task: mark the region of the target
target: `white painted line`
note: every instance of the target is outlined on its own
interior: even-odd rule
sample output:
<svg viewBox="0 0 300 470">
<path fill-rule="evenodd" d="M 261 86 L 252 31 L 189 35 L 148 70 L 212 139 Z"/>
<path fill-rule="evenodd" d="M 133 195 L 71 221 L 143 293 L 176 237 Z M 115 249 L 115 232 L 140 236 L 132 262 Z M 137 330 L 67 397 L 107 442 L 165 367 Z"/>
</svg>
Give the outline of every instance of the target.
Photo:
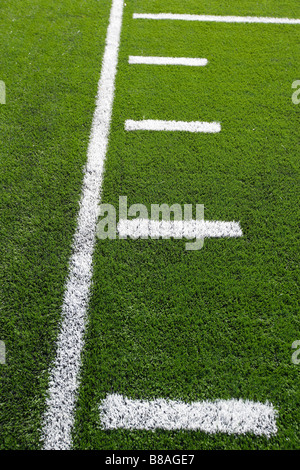
<svg viewBox="0 0 300 470">
<path fill-rule="evenodd" d="M 199 58 L 177 57 L 163 57 L 141 56 L 129 56 L 129 64 L 138 64 L 161 65 L 172 65 L 195 66 L 207 66 L 208 60 L 204 58 Z"/>
<path fill-rule="evenodd" d="M 113 0 L 111 10 L 102 65 L 101 75 L 98 87 L 98 94 L 91 132 L 86 166 L 76 232 L 73 243 L 73 253 L 70 260 L 70 265 L 62 309 L 62 322 L 57 344 L 57 353 L 54 365 L 50 372 L 49 393 L 42 431 L 44 439 L 44 449 L 55 450 L 66 450 L 71 448 L 71 431 L 73 426 L 75 401 L 79 383 L 79 375 L 82 350 L 92 273 L 92 256 L 94 252 L 96 224 L 99 211 L 99 194 L 102 182 L 104 161 L 106 154 L 114 95 L 114 85 L 117 65 L 123 9 L 123 0 Z"/>
<path fill-rule="evenodd" d="M 300 19 L 281 18 L 263 17 L 257 17 L 247 16 L 243 17 L 239 16 L 227 16 L 205 15 L 183 14 L 161 13 L 157 14 L 139 13 L 134 13 L 133 16 L 134 19 L 142 19 L 165 20 L 181 20 L 190 21 L 211 22 L 234 23 L 243 23 L 282 24 L 300 24 Z"/>
<path fill-rule="evenodd" d="M 190 239 L 199 238 L 197 239 L 224 237 L 239 237 L 243 236 L 243 233 L 238 222 L 233 221 L 229 222 L 219 221 L 195 220 L 184 221 L 159 221 L 148 219 L 137 218 L 130 220 L 124 219 L 119 221 L 117 228 L 120 237 L 124 237 L 128 236 L 133 239 L 142 238 L 153 238 L 155 239 L 161 237 L 165 239 L 173 238 L 180 239 L 185 238 Z"/>
<path fill-rule="evenodd" d="M 193 121 L 189 122 L 179 121 L 149 120 L 133 121 L 135 120 L 126 120 L 125 125 L 125 130 L 128 131 L 146 130 L 149 131 L 181 131 L 197 133 L 217 133 L 221 131 L 221 127 L 220 123 L 216 122 L 207 122 Z"/>
<path fill-rule="evenodd" d="M 117 394 L 107 395 L 100 405 L 100 417 L 102 428 L 107 429 L 152 430 L 160 429 L 169 430 L 198 430 L 210 433 L 220 432 L 230 434 L 239 434 L 252 433 L 258 436 L 265 436 L 270 437 L 277 433 L 276 419 L 277 413 L 272 404 L 264 404 L 247 400 L 238 399 L 207 401 L 187 403 L 162 399 L 148 400 L 133 400 Z"/>
</svg>

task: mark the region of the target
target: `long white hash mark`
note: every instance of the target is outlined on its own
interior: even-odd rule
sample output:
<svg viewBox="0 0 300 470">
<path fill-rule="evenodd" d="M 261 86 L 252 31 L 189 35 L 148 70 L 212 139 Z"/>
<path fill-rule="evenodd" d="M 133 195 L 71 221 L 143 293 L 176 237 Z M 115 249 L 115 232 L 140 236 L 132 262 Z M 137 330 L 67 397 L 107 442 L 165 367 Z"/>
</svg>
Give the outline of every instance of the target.
<svg viewBox="0 0 300 470">
<path fill-rule="evenodd" d="M 125 120 L 125 131 L 136 131 L 140 130 L 149 131 L 176 131 L 198 133 L 217 133 L 221 131 L 221 127 L 220 123 L 216 122 L 211 122 L 191 121 L 192 122 L 179 121 L 150 120 L 133 121 L 135 120 Z"/>
<path fill-rule="evenodd" d="M 189 239 L 198 238 L 239 237 L 243 236 L 243 233 L 240 227 L 239 222 L 193 220 L 185 221 L 159 221 L 148 219 L 136 218 L 138 219 L 126 220 L 120 220 L 117 227 L 119 235 L 123 238 L 127 236 L 133 239 L 142 238 L 157 238 L 161 237 L 165 239 L 173 238 L 178 239 L 185 238 Z"/>
<path fill-rule="evenodd" d="M 129 56 L 129 61 L 128 59 L 129 64 L 137 64 L 160 65 L 170 65 L 193 66 L 204 66 L 208 63 L 207 59 L 203 58 L 176 57 L 163 57 L 157 56 L 159 57 L 151 56 Z"/>
<path fill-rule="evenodd" d="M 250 23 L 273 24 L 300 24 L 300 19 L 281 18 L 265 17 L 257 17 L 247 16 L 243 17 L 239 16 L 228 16 L 206 15 L 183 14 L 161 13 L 156 14 L 146 13 L 134 13 L 133 16 L 134 19 L 141 19 L 164 20 L 181 20 L 190 21 L 211 22 L 234 23 Z"/>
<path fill-rule="evenodd" d="M 203 401 L 188 403 L 178 401 L 161 399 L 149 400 L 134 400 L 117 394 L 107 395 L 100 405 L 100 417 L 102 429 L 106 429 L 153 430 L 159 429 L 170 430 L 198 430 L 210 433 L 220 432 L 230 434 L 239 434 L 252 433 L 258 436 L 270 437 L 277 433 L 276 420 L 277 413 L 272 404 L 239 399 L 208 401 Z"/>
<path fill-rule="evenodd" d="M 73 426 L 75 401 L 79 383 L 79 377 L 81 354 L 83 347 L 83 338 L 86 322 L 86 317 L 92 274 L 92 257 L 94 249 L 96 224 L 99 211 L 100 192 L 109 133 L 114 95 L 115 79 L 117 67 L 123 9 L 123 0 L 113 0 L 107 33 L 100 80 L 98 86 L 98 92 L 89 145 L 76 232 L 73 243 L 73 253 L 70 260 L 70 265 L 62 309 L 62 322 L 57 344 L 57 352 L 56 359 L 50 374 L 49 393 L 43 426 L 44 449 L 69 449 L 71 445 L 71 431 Z"/>
</svg>

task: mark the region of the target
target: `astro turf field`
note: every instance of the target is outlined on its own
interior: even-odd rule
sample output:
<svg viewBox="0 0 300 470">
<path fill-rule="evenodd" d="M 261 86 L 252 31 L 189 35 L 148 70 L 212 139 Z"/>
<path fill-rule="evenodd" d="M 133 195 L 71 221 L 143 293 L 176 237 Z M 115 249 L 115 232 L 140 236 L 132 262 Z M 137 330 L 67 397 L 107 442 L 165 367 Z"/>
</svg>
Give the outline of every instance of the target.
<svg viewBox="0 0 300 470">
<path fill-rule="evenodd" d="M 292 83 L 300 79 L 300 24 L 285 24 L 133 18 L 138 13 L 300 19 L 300 3 L 295 0 L 236 1 L 206 0 L 128 0 L 124 3 L 116 0 L 123 7 L 112 107 L 103 174 L 99 188 L 102 202 L 118 208 L 119 196 L 127 196 L 128 204 L 144 204 L 150 211 L 151 204 L 203 204 L 205 221 L 239 221 L 242 237 L 205 238 L 202 250 L 186 250 L 186 239 L 95 239 L 91 260 L 91 275 L 83 336 L 79 337 L 76 328 L 68 330 L 70 356 L 78 345 L 80 365 L 72 415 L 63 418 L 72 421 L 70 443 L 59 448 L 113 450 L 300 449 L 300 363 L 292 359 L 292 344 L 300 339 L 299 282 L 299 195 L 300 105 L 294 104 Z M 80 224 L 78 213 L 85 186 L 83 182 L 97 94 L 113 2 L 106 0 L 7 0 L 0 5 L 0 80 L 6 83 L 6 104 L 0 104 L 1 242 L 0 339 L 6 344 L 5 364 L 0 364 L 0 449 L 43 449 L 48 433 L 45 423 L 49 397 L 49 382 L 57 353 L 75 232 Z M 103 419 L 103 402 L 115 394 L 147 404 L 160 399 L 188 404 L 238 400 L 267 404 L 275 410 L 276 426 L 272 433 L 206 431 L 200 429 L 148 429 L 106 428 Z M 219 122 L 220 132 L 126 130 L 126 121 Z M 207 58 L 206 66 L 129 64 L 129 56 L 148 57 Z M 63 406 L 55 409 L 55 419 L 62 419 Z M 76 304 L 71 314 L 76 325 Z M 116 420 L 123 414 L 115 409 Z"/>
</svg>

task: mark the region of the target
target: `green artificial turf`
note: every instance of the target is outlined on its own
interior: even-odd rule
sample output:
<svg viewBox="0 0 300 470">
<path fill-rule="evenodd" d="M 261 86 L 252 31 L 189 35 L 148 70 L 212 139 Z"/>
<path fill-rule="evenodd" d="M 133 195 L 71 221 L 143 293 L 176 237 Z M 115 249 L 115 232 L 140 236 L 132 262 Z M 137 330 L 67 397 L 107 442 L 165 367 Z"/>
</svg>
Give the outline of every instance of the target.
<svg viewBox="0 0 300 470">
<path fill-rule="evenodd" d="M 134 240 L 98 241 L 94 258 L 94 279 L 74 439 L 75 448 L 88 449 L 256 449 L 299 448 L 299 367 L 291 362 L 291 345 L 299 336 L 299 302 L 297 297 L 298 237 L 299 209 L 297 204 L 299 188 L 299 109 L 291 101 L 291 85 L 298 75 L 300 29 L 288 26 L 220 24 L 141 20 L 132 20 L 132 12 L 159 12 L 278 16 L 300 16 L 295 1 L 280 8 L 277 2 L 239 2 L 239 7 L 225 7 L 225 2 L 145 2 L 133 1 L 125 8 L 112 128 L 101 201 L 117 205 L 119 196 L 127 195 L 129 205 L 135 203 L 150 204 L 204 204 L 206 220 L 240 220 L 244 236 L 239 239 L 206 239 L 201 251 L 185 251 L 185 240 Z M 99 403 L 108 393 L 119 393 L 134 399 L 170 398 L 187 401 L 238 398 L 272 402 L 279 412 L 277 435 L 270 439 L 248 435 L 241 437 L 190 432 L 102 430 L 99 418 Z M 221 121 L 222 131 L 217 135 L 153 132 L 124 132 L 125 119 L 148 119 Z M 128 55 L 150 55 L 208 58 L 207 67 L 165 67 L 128 64 Z"/>
<path fill-rule="evenodd" d="M 7 363 L 0 366 L 0 449 L 36 449 L 39 445 L 40 434 L 38 430 L 44 405 L 48 368 L 55 353 L 55 341 L 58 331 L 64 287 L 80 198 L 83 173 L 101 65 L 110 8 L 110 1 L 61 0 L 54 2 L 47 0 L 7 0 L 0 5 L 1 26 L 0 37 L 0 79 L 6 83 L 7 98 L 5 105 L 0 105 L 1 199 L 0 223 L 1 227 L 0 312 L 0 339 L 6 341 Z"/>
<path fill-rule="evenodd" d="M 119 196 L 127 196 L 130 204 L 204 204 L 206 220 L 239 220 L 244 237 L 235 239 L 206 239 L 200 251 L 185 251 L 185 240 L 98 240 L 94 256 L 93 281 L 73 439 L 75 449 L 300 449 L 300 366 L 292 363 L 292 342 L 300 339 L 299 314 L 299 106 L 292 104 L 292 83 L 300 77 L 300 25 L 223 24 L 167 21 L 132 20 L 133 12 L 160 12 L 300 18 L 300 6 L 296 0 L 226 1 L 127 0 L 124 12 L 112 124 L 102 192 L 102 202 L 117 205 Z M 1 4 L 0 77 L 7 86 L 7 105 L 0 105 L 1 193 L 1 287 L 0 340 L 6 341 L 7 365 L 0 365 L 0 449 L 35 449 L 41 446 L 39 430 L 44 409 L 49 366 L 54 356 L 66 275 L 75 227 L 88 142 L 111 2 L 107 0 L 60 0 L 54 4 L 48 0 L 7 1 Z M 272 403 L 278 411 L 278 434 L 269 439 L 248 434 L 244 436 L 210 435 L 198 431 L 102 431 L 99 416 L 99 402 L 112 392 L 138 399 L 167 398 L 188 401 L 239 398 Z M 124 132 L 125 119 L 144 119 L 218 121 L 223 127 L 219 134 L 202 134 L 151 132 Z M 201 57 L 209 59 L 206 67 L 128 65 L 128 55 Z"/>
</svg>

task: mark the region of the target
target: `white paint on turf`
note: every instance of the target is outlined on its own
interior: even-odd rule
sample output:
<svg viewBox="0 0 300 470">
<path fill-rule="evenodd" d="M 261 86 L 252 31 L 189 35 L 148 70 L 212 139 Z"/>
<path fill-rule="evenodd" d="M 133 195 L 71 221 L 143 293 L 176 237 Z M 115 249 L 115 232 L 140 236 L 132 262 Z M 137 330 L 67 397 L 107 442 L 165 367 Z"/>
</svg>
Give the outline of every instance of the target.
<svg viewBox="0 0 300 470">
<path fill-rule="evenodd" d="M 151 430 L 161 429 L 168 430 L 198 430 L 210 433 L 220 432 L 230 434 L 239 434 L 252 433 L 258 436 L 270 437 L 277 433 L 276 419 L 277 413 L 272 404 L 264 404 L 247 400 L 238 399 L 207 401 L 187 403 L 179 401 L 161 399 L 149 400 L 135 400 L 116 394 L 110 394 L 100 403 L 100 415 L 101 425 L 103 429 Z"/>
<path fill-rule="evenodd" d="M 113 0 L 111 9 L 97 97 L 96 108 L 93 119 L 82 192 L 76 232 L 73 243 L 73 253 L 70 260 L 69 272 L 62 309 L 62 323 L 57 342 L 57 352 L 55 361 L 50 374 L 49 389 L 43 425 L 44 449 L 69 449 L 71 445 L 71 431 L 73 426 L 75 401 L 79 383 L 79 375 L 84 332 L 86 323 L 86 317 L 92 273 L 92 256 L 94 252 L 96 224 L 99 211 L 100 191 L 102 182 L 104 161 L 106 154 L 114 95 L 114 87 L 117 65 L 123 9 L 123 0 Z"/>
<path fill-rule="evenodd" d="M 172 65 L 195 66 L 204 66 L 208 63 L 207 59 L 203 58 L 199 58 L 177 57 L 163 57 L 141 56 L 129 56 L 129 61 L 128 59 L 129 64 L 138 64 L 161 65 Z"/>
<path fill-rule="evenodd" d="M 201 239 L 205 238 L 226 237 L 241 237 L 243 233 L 238 222 L 233 221 L 229 222 L 219 221 L 192 220 L 186 221 L 182 220 L 166 221 L 158 221 L 149 219 L 135 218 L 137 219 L 130 220 L 124 219 L 119 221 L 117 228 L 119 234 L 121 238 L 128 236 L 133 239 L 150 237 L 155 239 L 161 237 L 165 239 L 174 238 L 179 239 L 183 238 L 192 239 L 196 238 Z"/>
<path fill-rule="evenodd" d="M 217 133 L 221 131 L 221 127 L 220 123 L 216 122 L 209 122 L 191 121 L 192 122 L 179 121 L 150 120 L 133 121 L 135 120 L 125 120 L 125 131 L 136 131 L 140 130 L 153 131 L 180 131 L 198 133 Z"/>
<path fill-rule="evenodd" d="M 183 14 L 161 13 L 156 14 L 142 13 L 134 13 L 133 16 L 134 19 L 142 19 L 165 20 L 181 20 L 190 21 L 211 22 L 234 23 L 249 23 L 272 24 L 300 24 L 300 19 L 281 18 L 263 17 L 257 17 L 247 16 L 243 17 L 239 16 L 227 16 L 205 15 Z"/>
</svg>

